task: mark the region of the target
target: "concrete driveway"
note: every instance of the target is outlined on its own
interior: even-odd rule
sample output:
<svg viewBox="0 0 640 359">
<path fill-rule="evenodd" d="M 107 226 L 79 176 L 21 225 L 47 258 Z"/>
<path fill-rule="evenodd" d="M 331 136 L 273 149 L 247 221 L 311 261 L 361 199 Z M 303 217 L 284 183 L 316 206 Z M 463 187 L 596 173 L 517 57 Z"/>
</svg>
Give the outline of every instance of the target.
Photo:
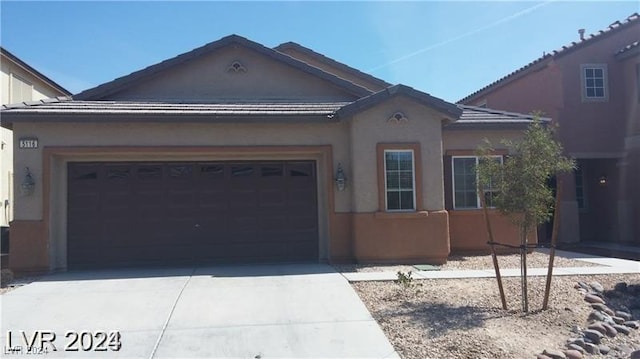
<svg viewBox="0 0 640 359">
<path fill-rule="evenodd" d="M 169 269 L 145 269 L 73 272 L 55 274 L 0 296 L 2 357 L 27 351 L 25 342 L 33 342 L 36 348 L 42 340 L 49 357 L 111 357 L 134 358 L 212 357 L 245 358 L 379 358 L 398 357 L 377 324 L 346 280 L 328 265 L 281 265 L 235 266 Z"/>
</svg>

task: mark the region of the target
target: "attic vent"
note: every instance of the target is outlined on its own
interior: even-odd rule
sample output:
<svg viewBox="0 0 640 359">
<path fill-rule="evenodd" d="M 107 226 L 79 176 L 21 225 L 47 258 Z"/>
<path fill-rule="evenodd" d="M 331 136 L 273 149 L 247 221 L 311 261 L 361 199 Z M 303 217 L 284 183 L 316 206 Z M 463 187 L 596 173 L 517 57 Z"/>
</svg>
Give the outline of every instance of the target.
<svg viewBox="0 0 640 359">
<path fill-rule="evenodd" d="M 401 124 L 405 124 L 408 123 L 408 118 L 401 112 L 396 112 L 389 118 L 388 118 L 387 122 L 393 125 Z"/>
<path fill-rule="evenodd" d="M 231 63 L 227 69 L 227 72 L 235 72 L 233 73 L 247 72 L 247 70 L 245 66 L 240 62 L 239 61 L 235 61 Z"/>
</svg>

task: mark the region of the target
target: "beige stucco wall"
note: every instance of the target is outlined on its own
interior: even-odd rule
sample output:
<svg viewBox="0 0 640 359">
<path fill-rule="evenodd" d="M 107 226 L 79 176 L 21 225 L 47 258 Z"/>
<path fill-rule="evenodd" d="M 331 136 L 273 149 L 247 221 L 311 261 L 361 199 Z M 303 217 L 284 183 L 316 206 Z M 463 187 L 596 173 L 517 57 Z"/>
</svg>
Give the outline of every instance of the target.
<svg viewBox="0 0 640 359">
<path fill-rule="evenodd" d="M 51 160 L 50 189 L 50 261 L 51 269 L 64 268 L 66 263 L 66 164 L 70 161 L 156 161 L 175 160 L 206 161 L 210 160 L 311 159 L 317 161 L 321 259 L 326 258 L 328 251 L 328 226 L 329 200 L 333 200 L 336 212 L 350 212 L 351 185 L 343 192 L 327 193 L 327 175 L 340 161 L 347 173 L 351 173 L 351 167 L 348 142 L 348 123 L 299 124 L 226 124 L 213 125 L 199 124 L 66 124 L 16 124 L 14 130 L 18 136 L 34 136 L 40 140 L 40 148 L 36 150 L 15 149 L 15 168 L 30 167 L 37 184 L 34 195 L 20 198 L 16 203 L 15 216 L 16 220 L 41 220 L 47 211 L 43 208 L 43 151 L 45 147 L 63 146 L 68 147 L 85 146 L 94 148 L 104 146 L 109 148 L 106 152 L 81 155 L 56 156 Z M 319 155 L 291 152 L 275 152 L 269 147 L 278 146 L 317 146 L 331 145 L 333 164 L 327 163 Z M 156 146 L 184 146 L 205 148 L 205 150 L 192 153 L 177 153 L 170 150 L 161 152 L 148 152 L 144 149 Z M 247 146 L 266 146 L 251 152 L 242 151 Z M 128 152 L 114 153 L 113 149 L 119 147 L 129 147 Z M 224 147 L 224 152 L 216 152 L 220 147 Z M 130 146 L 139 146 L 132 152 Z M 234 153 L 234 147 L 238 147 L 238 151 Z"/>
<path fill-rule="evenodd" d="M 353 119 L 350 133 L 353 176 L 353 181 L 357 184 L 353 190 L 353 208 L 355 212 L 374 212 L 385 209 L 379 208 L 376 145 L 380 143 L 420 143 L 422 167 L 422 188 L 423 198 L 418 198 L 415 202 L 422 201 L 424 209 L 434 211 L 444 209 L 442 162 L 442 145 L 441 130 L 443 115 L 423 106 L 402 97 L 397 97 L 391 100 L 356 115 Z M 408 119 L 407 123 L 395 124 L 389 123 L 388 119 L 400 110 Z"/>
<path fill-rule="evenodd" d="M 317 101 L 344 101 L 355 100 L 354 96 L 347 93 L 333 84 L 280 62 L 274 60 L 247 48 L 238 46 L 230 46 L 179 65 L 133 87 L 109 96 L 109 99 L 122 100 L 183 101 L 191 102 L 234 101 L 275 101 L 294 102 L 298 100 Z M 229 66 L 236 60 L 245 67 L 246 71 L 229 71 Z"/>
</svg>

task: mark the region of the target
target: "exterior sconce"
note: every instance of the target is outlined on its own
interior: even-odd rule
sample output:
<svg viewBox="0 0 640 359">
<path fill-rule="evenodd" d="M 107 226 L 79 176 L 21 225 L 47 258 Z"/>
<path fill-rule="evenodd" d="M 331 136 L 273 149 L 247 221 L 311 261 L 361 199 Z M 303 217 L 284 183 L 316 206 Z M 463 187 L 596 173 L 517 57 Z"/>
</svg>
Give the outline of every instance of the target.
<svg viewBox="0 0 640 359">
<path fill-rule="evenodd" d="M 343 169 L 340 163 L 339 162 L 337 169 L 335 180 L 336 186 L 339 192 L 340 190 L 341 192 L 345 190 L 346 182 L 346 177 L 344 173 Z"/>
<path fill-rule="evenodd" d="M 606 186 L 607 184 L 607 177 L 604 175 L 603 175 L 599 177 L 598 182 L 600 186 Z"/>
<path fill-rule="evenodd" d="M 25 176 L 23 181 L 21 184 L 21 193 L 26 196 L 32 195 L 34 191 L 35 187 L 35 182 L 32 175 L 32 174 L 27 166 L 25 169 Z"/>
</svg>

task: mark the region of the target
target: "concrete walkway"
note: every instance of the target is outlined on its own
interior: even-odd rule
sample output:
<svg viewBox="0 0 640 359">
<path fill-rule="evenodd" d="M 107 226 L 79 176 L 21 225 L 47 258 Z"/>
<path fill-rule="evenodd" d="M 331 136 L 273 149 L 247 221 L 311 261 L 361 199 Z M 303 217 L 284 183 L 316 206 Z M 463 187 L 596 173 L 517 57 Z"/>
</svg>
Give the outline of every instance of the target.
<svg viewBox="0 0 640 359">
<path fill-rule="evenodd" d="M 0 343 L 6 344 L 9 330 L 12 338 L 12 346 L 25 348 L 24 340 L 33 338 L 33 334 L 43 330 L 55 334 L 56 352 L 50 352 L 46 357 L 181 358 L 186 357 L 223 358 L 399 358 L 392 346 L 348 282 L 329 265 L 297 265 L 236 266 L 168 269 L 145 269 L 71 272 L 52 275 L 0 296 L 1 319 Z M 97 351 L 97 339 L 91 344 L 88 337 L 100 331 L 121 333 L 121 347 L 117 352 L 107 345 L 106 351 Z M 65 351 L 65 346 L 70 345 L 74 335 L 66 336 L 69 331 L 78 333 L 89 332 L 84 341 L 71 346 L 81 350 L 72 352 Z M 91 349 L 83 352 L 82 344 Z"/>
<path fill-rule="evenodd" d="M 554 267 L 553 276 L 574 275 L 613 274 L 631 274 L 636 273 L 640 274 L 640 262 L 631 260 L 603 257 L 573 252 L 556 250 L 556 257 L 563 257 L 603 265 L 599 267 Z M 413 278 L 418 279 L 449 279 L 472 278 L 491 278 L 495 277 L 495 272 L 493 268 L 483 270 L 457 270 L 435 271 L 412 271 Z M 342 275 L 351 282 L 364 281 L 388 281 L 397 279 L 397 272 L 343 272 Z M 500 268 L 501 275 L 504 277 L 516 277 L 520 276 L 520 269 L 516 268 L 508 269 Z M 546 276 L 548 268 L 528 268 L 527 273 L 530 276 Z M 548 253 L 548 250 L 538 250 L 541 252 Z"/>
</svg>

